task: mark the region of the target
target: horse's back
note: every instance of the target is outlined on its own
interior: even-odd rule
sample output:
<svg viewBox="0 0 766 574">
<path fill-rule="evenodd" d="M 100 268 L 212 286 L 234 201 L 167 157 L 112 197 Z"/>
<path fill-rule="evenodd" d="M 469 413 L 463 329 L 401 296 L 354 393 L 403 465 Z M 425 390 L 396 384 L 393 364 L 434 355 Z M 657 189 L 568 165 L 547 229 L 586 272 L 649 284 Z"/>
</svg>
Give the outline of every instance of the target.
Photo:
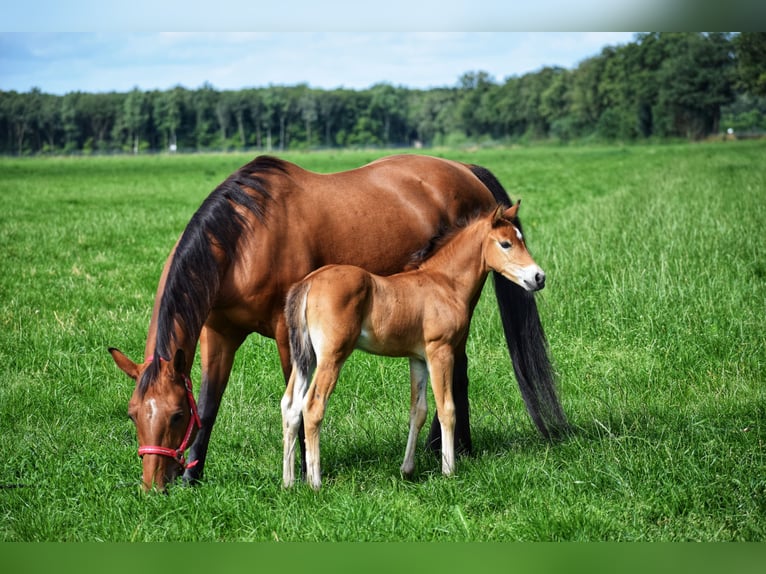
<svg viewBox="0 0 766 574">
<path fill-rule="evenodd" d="M 403 270 L 414 255 L 442 230 L 493 206 L 494 200 L 490 192 L 466 165 L 445 159 L 416 155 L 398 155 L 384 158 L 352 170 L 326 174 L 315 173 L 286 161 L 252 162 L 254 170 L 261 164 L 268 167 L 256 175 L 268 194 L 263 223 L 253 222 L 240 248 L 226 299 L 245 304 L 247 308 L 237 313 L 247 327 L 272 337 L 288 288 L 314 270 L 327 264 L 350 264 L 380 275 L 388 275 Z"/>
</svg>

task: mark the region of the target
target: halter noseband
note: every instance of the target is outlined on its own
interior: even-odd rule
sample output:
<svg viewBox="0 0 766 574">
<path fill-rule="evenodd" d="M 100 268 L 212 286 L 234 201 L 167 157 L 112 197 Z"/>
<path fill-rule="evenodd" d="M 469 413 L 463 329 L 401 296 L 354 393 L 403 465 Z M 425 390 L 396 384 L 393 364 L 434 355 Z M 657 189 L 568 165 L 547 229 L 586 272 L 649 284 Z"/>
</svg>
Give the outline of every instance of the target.
<svg viewBox="0 0 766 574">
<path fill-rule="evenodd" d="M 201 430 L 201 422 L 199 418 L 196 402 L 193 393 L 192 383 L 189 375 L 183 374 L 183 378 L 190 408 L 191 415 L 187 429 L 181 444 L 177 449 L 159 446 L 140 446 L 138 449 L 138 455 L 142 457 L 147 454 L 151 454 L 167 456 L 173 459 L 181 465 L 184 469 L 194 467 L 200 460 L 195 460 L 186 465 L 185 452 L 189 447 L 189 441 L 195 424 Z M 146 360 L 150 362 L 154 359 L 150 358 Z"/>
</svg>

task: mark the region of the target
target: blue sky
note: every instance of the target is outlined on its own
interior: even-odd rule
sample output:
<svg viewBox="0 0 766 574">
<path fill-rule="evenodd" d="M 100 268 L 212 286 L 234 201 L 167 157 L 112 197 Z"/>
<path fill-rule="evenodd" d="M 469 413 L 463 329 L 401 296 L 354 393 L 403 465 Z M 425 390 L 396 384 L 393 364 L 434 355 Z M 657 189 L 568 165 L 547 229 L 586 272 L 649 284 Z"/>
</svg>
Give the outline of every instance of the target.
<svg viewBox="0 0 766 574">
<path fill-rule="evenodd" d="M 417 88 L 455 85 L 462 74 L 469 71 L 486 71 L 499 81 L 550 65 L 572 68 L 584 59 L 598 54 L 604 46 L 627 43 L 633 39 L 633 32 L 350 32 L 346 31 L 292 32 L 107 32 L 0 32 L 0 89 L 26 91 L 36 86 L 46 93 L 62 94 L 78 90 L 91 92 L 163 89 L 179 85 L 194 89 L 207 82 L 219 89 L 234 89 L 272 85 L 292 85 L 305 82 L 313 87 L 327 89 L 339 87 L 363 89 L 380 82 Z"/>
</svg>

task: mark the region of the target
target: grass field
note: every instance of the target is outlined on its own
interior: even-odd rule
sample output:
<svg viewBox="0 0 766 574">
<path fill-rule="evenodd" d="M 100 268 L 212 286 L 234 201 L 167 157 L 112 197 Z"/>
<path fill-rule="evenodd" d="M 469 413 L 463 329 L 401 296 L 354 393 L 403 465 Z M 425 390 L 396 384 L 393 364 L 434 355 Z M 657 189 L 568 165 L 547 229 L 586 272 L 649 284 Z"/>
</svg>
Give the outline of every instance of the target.
<svg viewBox="0 0 766 574">
<path fill-rule="evenodd" d="M 0 541 L 475 541 L 554 540 L 685 541 L 766 540 L 766 395 L 766 142 L 626 147 L 554 147 L 432 152 L 483 165 L 495 172 L 513 198 L 523 197 L 522 217 L 531 250 L 549 276 L 538 302 L 559 376 L 562 401 L 575 430 L 563 443 L 551 445 L 539 438 L 524 409 L 511 370 L 493 297 L 486 291 L 475 314 L 469 345 L 474 457 L 459 459 L 456 477 L 442 478 L 436 458 L 420 447 L 414 481 L 403 481 L 398 470 L 405 447 L 409 390 L 406 361 L 355 354 L 345 368 L 329 406 L 322 437 L 323 491 L 281 488 L 281 435 L 279 403 L 283 388 L 274 342 L 252 335 L 240 350 L 213 437 L 203 484 L 194 489 L 172 488 L 168 496 L 141 494 L 135 431 L 125 412 L 133 384 L 115 366 L 105 349 L 115 345 L 136 359 L 141 356 L 157 280 L 166 255 L 196 208 L 216 185 L 251 156 L 225 155 L 0 160 Z M 290 154 L 284 157 L 316 171 L 346 170 L 376 158 L 382 151 Z"/>
</svg>

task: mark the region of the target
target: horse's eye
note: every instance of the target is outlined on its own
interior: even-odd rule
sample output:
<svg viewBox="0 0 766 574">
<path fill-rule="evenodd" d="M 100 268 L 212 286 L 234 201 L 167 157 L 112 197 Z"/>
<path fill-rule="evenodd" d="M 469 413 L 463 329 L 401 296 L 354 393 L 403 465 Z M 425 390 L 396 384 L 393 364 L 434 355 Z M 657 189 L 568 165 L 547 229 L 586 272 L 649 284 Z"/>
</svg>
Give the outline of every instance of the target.
<svg viewBox="0 0 766 574">
<path fill-rule="evenodd" d="M 183 416 L 183 412 L 177 412 L 172 415 L 170 420 L 170 424 L 174 426 L 178 424 L 181 420 Z"/>
<path fill-rule="evenodd" d="M 498 244 L 504 249 L 510 249 L 512 246 L 511 242 L 507 241 L 503 241 Z"/>
<path fill-rule="evenodd" d="M 128 417 L 135 425 L 136 421 L 135 414 L 131 412 L 132 413 L 128 413 Z"/>
</svg>

